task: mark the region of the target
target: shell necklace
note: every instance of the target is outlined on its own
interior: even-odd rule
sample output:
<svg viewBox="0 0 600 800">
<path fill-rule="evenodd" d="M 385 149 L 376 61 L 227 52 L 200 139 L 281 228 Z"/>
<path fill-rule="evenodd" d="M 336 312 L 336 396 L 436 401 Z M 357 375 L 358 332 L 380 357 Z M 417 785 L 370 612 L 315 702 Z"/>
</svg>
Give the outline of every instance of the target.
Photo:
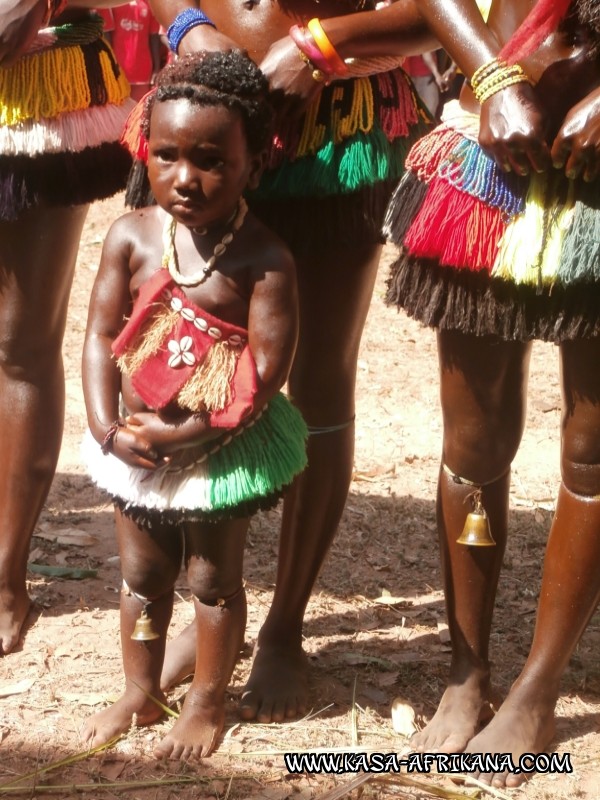
<svg viewBox="0 0 600 800">
<path fill-rule="evenodd" d="M 189 287 L 198 285 L 206 280 L 214 270 L 217 259 L 224 253 L 236 234 L 243 225 L 248 209 L 245 199 L 240 198 L 237 211 L 233 220 L 231 228 L 214 248 L 212 255 L 201 269 L 189 275 L 184 275 L 179 271 L 177 254 L 175 246 L 175 233 L 177 224 L 175 219 L 168 214 L 163 232 L 163 266 L 167 268 L 174 282 L 179 285 Z"/>
</svg>

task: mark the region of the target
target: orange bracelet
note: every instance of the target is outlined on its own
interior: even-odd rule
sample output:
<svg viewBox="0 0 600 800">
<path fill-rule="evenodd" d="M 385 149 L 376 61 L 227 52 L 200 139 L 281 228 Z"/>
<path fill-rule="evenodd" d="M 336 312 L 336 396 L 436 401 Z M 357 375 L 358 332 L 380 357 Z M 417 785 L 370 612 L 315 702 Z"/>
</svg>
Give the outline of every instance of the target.
<svg viewBox="0 0 600 800">
<path fill-rule="evenodd" d="M 327 36 L 318 18 L 314 18 L 307 22 L 307 27 L 321 53 L 331 68 L 332 73 L 342 76 L 347 74 L 348 70 L 346 65 Z"/>
</svg>

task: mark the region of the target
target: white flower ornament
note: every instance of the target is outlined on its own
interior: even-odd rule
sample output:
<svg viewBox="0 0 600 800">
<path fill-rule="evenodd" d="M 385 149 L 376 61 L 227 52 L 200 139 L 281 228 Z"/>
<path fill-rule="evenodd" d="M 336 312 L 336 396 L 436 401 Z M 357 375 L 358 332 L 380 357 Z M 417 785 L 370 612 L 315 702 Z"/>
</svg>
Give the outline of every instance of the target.
<svg viewBox="0 0 600 800">
<path fill-rule="evenodd" d="M 192 337 L 188 336 L 183 336 L 179 342 L 173 339 L 168 342 L 167 346 L 172 355 L 168 358 L 168 366 L 172 368 L 177 368 L 182 365 L 193 366 L 196 361 L 194 354 L 190 352 L 193 345 Z"/>
</svg>

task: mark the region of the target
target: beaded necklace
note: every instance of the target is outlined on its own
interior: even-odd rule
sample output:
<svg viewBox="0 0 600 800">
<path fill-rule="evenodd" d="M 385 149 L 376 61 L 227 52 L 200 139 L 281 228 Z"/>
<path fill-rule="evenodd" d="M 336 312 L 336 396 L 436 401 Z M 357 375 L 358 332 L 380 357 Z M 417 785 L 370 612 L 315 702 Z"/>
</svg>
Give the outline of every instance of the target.
<svg viewBox="0 0 600 800">
<path fill-rule="evenodd" d="M 238 231 L 243 225 L 248 209 L 245 199 L 240 198 L 237 211 L 231 225 L 231 229 L 224 235 L 219 243 L 214 247 L 213 254 L 199 270 L 189 275 L 184 275 L 179 271 L 177 254 L 175 244 L 176 220 L 168 214 L 163 231 L 163 267 L 167 268 L 174 282 L 180 286 L 192 287 L 200 284 L 208 278 L 214 269 L 218 257 L 222 256 Z"/>
</svg>

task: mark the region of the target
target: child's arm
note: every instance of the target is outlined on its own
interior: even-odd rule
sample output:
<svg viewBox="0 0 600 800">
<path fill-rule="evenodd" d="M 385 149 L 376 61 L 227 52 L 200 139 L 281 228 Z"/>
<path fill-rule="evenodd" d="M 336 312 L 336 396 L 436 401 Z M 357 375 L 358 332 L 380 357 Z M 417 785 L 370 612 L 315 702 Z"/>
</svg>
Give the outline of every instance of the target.
<svg viewBox="0 0 600 800">
<path fill-rule="evenodd" d="M 123 460 L 132 465 L 152 469 L 157 466 L 157 455 L 153 450 L 152 445 L 137 432 L 125 427 L 119 427 L 115 435 L 113 427 L 119 418 L 119 402 L 121 387 L 121 375 L 112 354 L 111 345 L 123 325 L 124 318 L 130 309 L 131 301 L 129 285 L 131 275 L 129 264 L 131 249 L 130 225 L 133 215 L 129 214 L 116 221 L 111 228 L 104 243 L 100 265 L 91 296 L 83 353 L 82 370 L 83 388 L 89 427 L 94 438 Z"/>
</svg>

